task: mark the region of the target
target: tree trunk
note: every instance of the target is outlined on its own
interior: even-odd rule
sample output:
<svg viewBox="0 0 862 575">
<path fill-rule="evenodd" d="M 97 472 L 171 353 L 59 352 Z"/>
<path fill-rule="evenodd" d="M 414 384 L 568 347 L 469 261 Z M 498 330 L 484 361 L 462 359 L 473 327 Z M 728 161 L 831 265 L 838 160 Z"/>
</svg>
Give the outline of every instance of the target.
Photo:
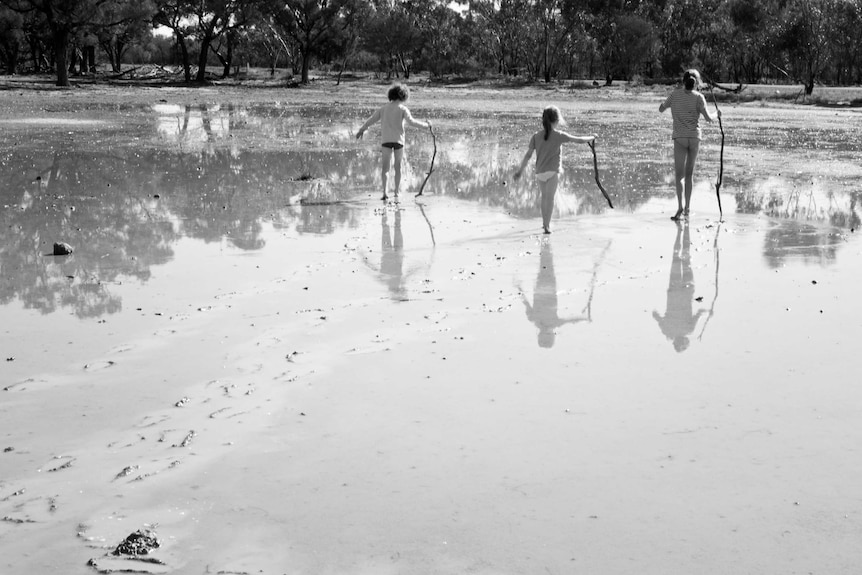
<svg viewBox="0 0 862 575">
<path fill-rule="evenodd" d="M 126 49 L 126 43 L 119 41 L 117 41 L 114 48 L 114 60 L 111 64 L 113 69 L 116 73 L 120 73 L 122 70 L 122 62 L 123 54 Z"/>
<path fill-rule="evenodd" d="M 84 48 L 84 66 L 86 73 L 90 74 L 94 74 L 96 72 L 95 55 L 95 46 L 88 46 Z"/>
<path fill-rule="evenodd" d="M 307 46 L 302 52 L 301 75 L 301 84 L 309 84 L 309 78 L 310 56 Z"/>
<path fill-rule="evenodd" d="M 183 68 L 184 68 L 184 75 L 186 84 L 191 82 L 190 60 L 187 46 L 185 42 L 184 36 L 177 34 L 177 44 L 180 49 Z"/>
<path fill-rule="evenodd" d="M 211 42 L 212 38 L 210 33 L 206 33 L 201 40 L 200 49 L 200 53 L 198 61 L 198 71 L 195 80 L 198 83 L 204 83 L 206 79 L 206 69 Z"/>
<path fill-rule="evenodd" d="M 224 60 L 224 68 L 223 77 L 226 78 L 230 75 L 230 68 L 232 64 L 233 52 L 233 41 L 229 32 L 227 36 L 227 52 L 226 56 Z"/>
<path fill-rule="evenodd" d="M 55 67 L 57 78 L 56 85 L 65 87 L 70 85 L 68 72 L 67 59 L 67 52 L 69 44 L 68 40 L 69 36 L 68 30 L 57 28 L 53 32 L 53 38 L 55 57 L 56 58 Z"/>
</svg>

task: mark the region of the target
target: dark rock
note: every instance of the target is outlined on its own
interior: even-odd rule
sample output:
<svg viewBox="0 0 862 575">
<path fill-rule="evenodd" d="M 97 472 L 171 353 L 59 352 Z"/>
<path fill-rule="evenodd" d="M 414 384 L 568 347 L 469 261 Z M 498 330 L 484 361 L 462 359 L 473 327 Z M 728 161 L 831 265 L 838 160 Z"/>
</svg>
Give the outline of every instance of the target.
<svg viewBox="0 0 862 575">
<path fill-rule="evenodd" d="M 160 547 L 160 543 L 158 540 L 155 532 L 149 529 L 140 529 L 127 536 L 125 540 L 119 544 L 113 552 L 113 555 L 146 555 Z"/>
<path fill-rule="evenodd" d="M 64 242 L 55 242 L 53 245 L 53 255 L 69 255 L 73 253 L 74 249 L 68 244 Z"/>
</svg>

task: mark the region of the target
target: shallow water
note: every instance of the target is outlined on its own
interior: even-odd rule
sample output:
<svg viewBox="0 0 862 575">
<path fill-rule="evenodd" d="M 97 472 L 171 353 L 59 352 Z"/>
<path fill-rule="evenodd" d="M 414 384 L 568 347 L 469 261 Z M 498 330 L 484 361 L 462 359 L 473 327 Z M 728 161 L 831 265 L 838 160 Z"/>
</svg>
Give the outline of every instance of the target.
<svg viewBox="0 0 862 575">
<path fill-rule="evenodd" d="M 265 226 L 305 235 L 331 233 L 338 227 L 356 228 L 368 214 L 380 183 L 373 134 L 360 144 L 351 138 L 358 121 L 338 116 L 343 106 L 187 106 L 159 103 L 147 108 L 115 107 L 87 111 L 93 119 L 81 118 L 60 107 L 50 110 L 54 119 L 4 120 L 8 124 L 40 120 L 23 130 L 3 131 L 0 141 L 4 154 L 0 167 L 2 231 L 0 302 L 51 313 L 63 308 L 91 317 L 118 312 L 122 304 L 107 287 L 120 279 L 146 281 L 154 268 L 175 258 L 175 245 L 184 238 L 220 249 L 225 243 L 250 252 L 266 247 Z M 859 228 L 862 139 L 852 121 L 831 111 L 815 110 L 818 121 L 802 127 L 781 117 L 788 111 L 768 112 L 777 118 L 757 118 L 750 109 L 738 109 L 757 120 L 733 118 L 733 109 L 725 110 L 728 133 L 722 196 L 724 214 L 762 214 L 781 221 L 762 250 L 769 262 L 789 250 L 824 251 L 815 257 L 828 261 L 833 227 Z M 530 177 L 514 183 L 510 177 L 532 129 L 531 120 L 517 114 L 476 114 L 476 118 L 437 119 L 438 153 L 426 194 L 451 196 L 493 207 L 515 218 L 538 218 L 535 193 Z M 637 214 L 673 197 L 666 117 L 648 117 L 650 123 L 633 130 L 617 108 L 582 111 L 571 132 L 600 134 L 598 150 L 601 178 L 619 211 Z M 556 214 L 561 219 L 609 210 L 594 184 L 590 153 L 586 146 L 569 146 Z M 712 184 L 716 171 L 716 130 L 707 133 L 699 165 L 694 207 L 707 214 L 717 211 Z M 430 163 L 432 143 L 426 132 L 411 130 L 404 177 L 406 190 L 417 191 Z M 74 258 L 45 258 L 55 240 L 69 243 L 77 250 Z"/>
<path fill-rule="evenodd" d="M 0 442 L 0 522 L 1 564 L 15 570 L 93 572 L 85 565 L 136 528 L 157 522 L 166 545 L 162 557 L 173 572 L 358 573 L 568 572 L 572 565 L 600 573 L 732 572 L 743 556 L 751 571 L 828 568 L 835 573 L 859 551 L 858 390 L 847 362 L 862 331 L 856 285 L 860 261 L 858 112 L 725 108 L 727 141 L 722 224 L 711 185 L 717 168 L 715 129 L 703 147 L 691 223 L 672 224 L 668 119 L 646 104 L 570 103 L 564 110 L 575 133 L 598 132 L 601 177 L 617 208 L 610 211 L 595 186 L 588 147 L 570 147 L 552 237 L 542 237 L 531 179 L 510 179 L 536 121 L 533 111 L 474 112 L 422 109 L 417 100 L 413 114 L 434 120 L 438 152 L 425 199 L 382 205 L 373 132 L 361 143 L 351 137 L 371 108 L 277 104 L 266 106 L 105 106 L 89 110 L 45 109 L 52 123 L 7 119 L 0 135 L 0 354 Z M 433 153 L 428 133 L 409 131 L 407 188 L 418 189 Z M 72 256 L 48 256 L 55 240 L 73 245 Z M 839 551 L 824 558 L 819 545 L 825 537 Z"/>
</svg>

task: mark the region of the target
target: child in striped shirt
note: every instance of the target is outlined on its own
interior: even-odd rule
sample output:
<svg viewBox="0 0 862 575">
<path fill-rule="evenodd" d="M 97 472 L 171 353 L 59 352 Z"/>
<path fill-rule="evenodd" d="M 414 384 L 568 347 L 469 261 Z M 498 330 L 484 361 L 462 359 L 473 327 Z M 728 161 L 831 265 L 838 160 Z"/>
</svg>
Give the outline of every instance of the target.
<svg viewBox="0 0 862 575">
<path fill-rule="evenodd" d="M 707 107 L 705 98 L 696 88 L 702 83 L 698 70 L 690 69 L 683 74 L 683 87 L 675 89 L 659 107 L 661 113 L 670 107 L 673 120 L 673 129 L 672 136 L 674 143 L 675 184 L 679 210 L 670 219 L 676 220 L 689 215 L 690 201 L 693 184 L 693 173 L 702 134 L 698 119 L 702 116 L 709 121 L 713 121 L 719 114 L 713 118 Z"/>
</svg>

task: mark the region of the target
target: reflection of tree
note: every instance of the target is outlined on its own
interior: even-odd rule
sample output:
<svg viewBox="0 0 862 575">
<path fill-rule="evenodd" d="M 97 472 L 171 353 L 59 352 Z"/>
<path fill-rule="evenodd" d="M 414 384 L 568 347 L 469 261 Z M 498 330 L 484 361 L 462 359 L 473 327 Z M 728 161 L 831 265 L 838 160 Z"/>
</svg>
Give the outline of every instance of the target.
<svg viewBox="0 0 862 575">
<path fill-rule="evenodd" d="M 688 221 L 684 223 L 676 221 L 677 231 L 673 249 L 671 267 L 667 295 L 666 311 L 663 317 L 654 311 L 653 316 L 665 336 L 672 341 L 676 351 L 681 352 L 687 349 L 690 343 L 689 336 L 694 330 L 701 315 L 708 310 L 702 309 L 693 314 L 692 307 L 695 287 L 693 274 L 690 262 L 690 238 Z"/>
<path fill-rule="evenodd" d="M 16 145 L 0 166 L 0 177 L 5 183 L 1 202 L 12 207 L 0 211 L 0 271 L 0 305 L 19 299 L 27 307 L 49 313 L 61 307 L 73 307 L 82 318 L 120 311 L 122 303 L 110 291 L 110 285 L 127 277 L 149 280 L 151 266 L 164 264 L 173 257 L 172 243 L 185 236 L 208 242 L 229 241 L 242 250 L 263 248 L 263 221 L 270 220 L 277 227 L 296 226 L 300 232 L 330 233 L 338 226 L 355 226 L 355 211 L 341 204 L 314 206 L 290 205 L 285 185 L 294 180 L 297 158 L 302 157 L 306 166 L 342 183 L 359 160 L 355 152 L 339 156 L 328 151 L 244 152 L 217 148 L 191 153 L 160 149 L 127 151 L 119 146 L 111 153 L 82 151 L 58 152 L 51 156 Z M 69 257 L 46 257 L 55 241 L 66 241 L 76 249 Z M 334 202 L 355 192 L 347 185 L 334 186 L 330 196 Z"/>
<path fill-rule="evenodd" d="M 842 195 L 820 185 L 815 186 L 805 177 L 800 176 L 796 179 L 772 177 L 761 181 L 759 187 L 741 191 L 736 194 L 737 210 L 741 213 L 760 213 L 776 219 L 766 233 L 763 253 L 770 266 L 776 268 L 782 266 L 786 257 L 793 257 L 822 264 L 834 262 L 842 239 L 831 226 L 855 228 L 861 224 L 858 203 L 860 191 Z M 818 226 L 811 222 L 820 222 L 827 225 Z"/>
<path fill-rule="evenodd" d="M 49 313 L 61 306 L 74 307 L 77 315 L 84 317 L 116 312 L 122 305 L 107 287 L 122 274 L 144 280 L 149 279 L 149 266 L 167 261 L 172 254 L 168 242 L 173 239 L 171 227 L 152 223 L 150 218 L 159 217 L 159 206 L 154 202 L 131 192 L 134 182 L 123 159 L 112 155 L 89 156 L 85 154 L 59 152 L 50 157 L 13 154 L 13 160 L 4 164 L 13 175 L 3 178 L 12 183 L 6 193 L 18 195 L 19 210 L 6 213 L 9 223 L 0 230 L 0 266 L 5 274 L 0 288 L 0 303 L 7 303 L 18 297 L 28 307 Z M 54 241 L 69 242 L 76 250 L 72 256 L 55 258 L 48 256 Z M 40 176 L 35 185 L 22 182 L 26 173 L 31 178 L 34 173 Z"/>
<path fill-rule="evenodd" d="M 793 221 L 781 221 L 776 223 L 765 233 L 763 254 L 771 268 L 779 268 L 784 265 L 786 259 L 791 258 L 821 265 L 835 263 L 838 249 L 844 242 L 840 234 L 836 234 L 834 229 L 821 227 Z"/>
<path fill-rule="evenodd" d="M 757 183 L 759 187 L 737 192 L 735 196 L 738 213 L 763 214 L 771 217 L 804 221 L 822 221 L 838 227 L 858 227 L 862 221 L 859 211 L 858 202 L 860 192 L 852 192 L 844 196 L 831 190 L 811 189 L 806 184 L 810 175 L 806 174 L 795 179 L 772 178 Z"/>
<path fill-rule="evenodd" d="M 539 268 L 534 288 L 532 305 L 521 290 L 521 297 L 524 305 L 527 317 L 538 329 L 537 338 L 539 346 L 549 348 L 553 346 L 555 342 L 556 330 L 569 323 L 577 323 L 590 320 L 589 314 L 567 318 L 560 318 L 558 312 L 558 295 L 553 256 L 550 242 L 545 242 L 541 246 Z"/>
</svg>

